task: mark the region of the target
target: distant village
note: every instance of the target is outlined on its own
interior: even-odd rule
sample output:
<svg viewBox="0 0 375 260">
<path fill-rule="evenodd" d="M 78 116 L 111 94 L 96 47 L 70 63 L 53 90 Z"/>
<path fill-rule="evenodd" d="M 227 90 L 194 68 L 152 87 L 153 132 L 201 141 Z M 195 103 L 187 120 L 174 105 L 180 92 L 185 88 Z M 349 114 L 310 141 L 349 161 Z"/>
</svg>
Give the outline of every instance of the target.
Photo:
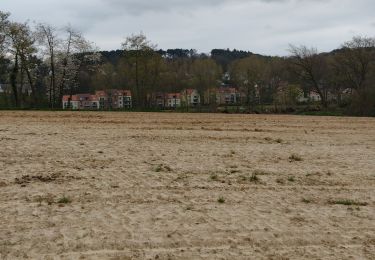
<svg viewBox="0 0 375 260">
<path fill-rule="evenodd" d="M 196 89 L 185 89 L 179 92 L 155 92 L 147 95 L 147 107 L 163 110 L 174 110 L 180 108 L 195 108 L 213 105 L 220 107 L 235 106 L 246 106 L 250 103 L 245 89 L 229 86 L 220 86 L 222 87 L 210 88 L 201 93 Z M 107 89 L 103 90 L 98 90 L 93 93 L 84 93 L 68 95 L 63 95 L 61 104 L 63 110 L 129 110 L 135 107 L 134 101 L 135 97 L 131 90 L 117 89 Z M 285 83 L 280 85 L 274 97 L 274 104 L 289 106 L 301 104 L 319 104 L 321 97 L 316 91 L 310 91 L 306 93 L 303 89 L 298 86 L 294 87 L 293 93 L 291 93 L 290 85 Z M 350 98 L 352 93 L 351 89 L 345 89 L 339 93 L 327 92 L 327 100 L 336 102 L 339 99 Z M 251 100 L 252 104 L 257 104 L 256 100 L 260 100 L 260 90 L 255 85 L 255 93 L 252 93 Z M 11 88 L 9 84 L 0 84 L 0 94 L 11 94 Z M 24 95 L 31 97 L 32 91 L 26 85 L 20 89 Z"/>
<path fill-rule="evenodd" d="M 121 44 L 122 49 L 109 51 L 99 51 L 94 43 L 87 40 L 84 35 L 73 27 L 57 28 L 49 24 L 20 23 L 13 21 L 10 14 L 0 11 L 0 109 L 103 110 L 139 110 L 143 111 L 166 110 L 201 112 L 328 114 L 342 115 L 375 116 L 375 38 L 356 36 L 341 44 L 339 48 L 327 53 L 320 53 L 315 46 L 296 45 L 290 44 L 288 50 L 289 55 L 283 57 L 262 55 L 248 51 L 224 49 L 213 49 L 207 53 L 201 53 L 193 49 L 160 49 L 142 33 L 128 35 Z"/>
<path fill-rule="evenodd" d="M 149 107 L 160 109 L 175 109 L 183 107 L 189 107 L 194 108 L 207 105 L 228 106 L 235 106 L 247 104 L 247 94 L 238 88 L 234 87 L 223 86 L 218 88 L 212 88 L 207 90 L 201 95 L 197 89 L 185 89 L 180 92 L 174 93 L 155 92 L 147 96 Z M 133 98 L 131 90 L 112 89 L 95 91 L 95 94 L 86 94 L 88 93 L 69 95 L 64 95 L 62 99 L 62 108 L 65 110 L 124 110 L 133 108 Z M 300 89 L 298 94 L 293 97 L 295 103 L 317 102 L 321 101 L 320 95 L 312 90 L 306 94 Z M 277 92 L 281 98 L 287 93 L 283 93 L 283 87 Z M 335 100 L 335 95 L 329 95 L 329 100 Z M 255 98 L 259 98 L 259 91 L 255 91 Z"/>
</svg>

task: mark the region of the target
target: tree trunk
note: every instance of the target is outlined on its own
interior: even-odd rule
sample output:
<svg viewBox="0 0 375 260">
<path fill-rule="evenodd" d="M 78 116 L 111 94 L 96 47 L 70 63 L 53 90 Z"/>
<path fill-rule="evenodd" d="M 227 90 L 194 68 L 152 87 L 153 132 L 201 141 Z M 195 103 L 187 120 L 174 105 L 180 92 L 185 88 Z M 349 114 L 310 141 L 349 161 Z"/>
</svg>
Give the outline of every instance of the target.
<svg viewBox="0 0 375 260">
<path fill-rule="evenodd" d="M 21 58 L 20 75 L 20 87 L 19 91 L 20 97 L 19 102 L 21 107 L 23 108 L 25 103 L 26 103 L 25 101 L 24 84 L 24 71 L 23 67 L 24 67 L 22 62 L 22 58 Z"/>
<path fill-rule="evenodd" d="M 18 93 L 17 84 L 17 77 L 19 68 L 18 59 L 18 51 L 15 56 L 15 64 L 10 77 L 12 90 L 15 103 L 15 106 L 18 107 L 19 105 Z"/>
<path fill-rule="evenodd" d="M 21 58 L 22 60 L 22 62 L 24 69 L 26 72 L 29 83 L 32 93 L 33 104 L 31 105 L 35 107 L 38 103 L 38 100 L 36 91 L 31 74 L 29 68 L 28 68 L 26 59 L 23 54 Z"/>
<path fill-rule="evenodd" d="M 66 73 L 68 62 L 68 58 L 70 54 L 71 43 L 72 39 L 72 35 L 70 32 L 69 36 L 67 50 L 66 55 L 64 58 L 63 66 L 63 70 L 62 74 L 61 83 L 59 89 L 59 104 L 62 104 L 62 99 L 64 94 L 65 82 Z M 70 102 L 69 100 L 69 104 L 70 106 Z"/>
<path fill-rule="evenodd" d="M 138 68 L 139 70 L 138 65 L 139 67 L 138 60 L 138 52 L 137 50 L 136 57 L 135 67 L 136 71 L 136 76 L 135 74 L 136 80 L 136 107 L 139 107 L 140 99 L 139 81 L 138 72 Z"/>
<path fill-rule="evenodd" d="M 50 47 L 50 51 L 51 55 L 50 59 L 51 71 L 51 91 L 53 92 L 49 94 L 52 95 L 51 101 L 51 108 L 53 109 L 55 108 L 56 98 L 56 89 L 55 72 L 54 54 L 54 50 L 53 47 Z"/>
</svg>

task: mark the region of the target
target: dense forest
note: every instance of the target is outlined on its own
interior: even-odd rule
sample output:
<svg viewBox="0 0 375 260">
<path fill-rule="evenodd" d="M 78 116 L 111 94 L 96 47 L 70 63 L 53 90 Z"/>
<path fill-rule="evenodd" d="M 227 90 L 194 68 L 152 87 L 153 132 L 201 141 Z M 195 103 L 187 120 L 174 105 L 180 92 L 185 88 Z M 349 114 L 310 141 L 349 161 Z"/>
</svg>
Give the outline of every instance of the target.
<svg viewBox="0 0 375 260">
<path fill-rule="evenodd" d="M 249 112 L 258 111 L 262 112 L 262 108 L 280 103 L 290 107 L 296 107 L 296 97 L 301 89 L 306 94 L 312 91 L 321 97 L 314 107 L 322 111 L 339 110 L 346 114 L 355 115 L 375 115 L 375 38 L 356 36 L 346 42 L 330 53 L 319 53 L 315 47 L 289 45 L 290 56 L 285 57 L 265 56 L 246 51 L 223 49 L 213 49 L 209 54 L 199 53 L 193 49 L 177 49 L 161 50 L 142 33 L 128 36 L 122 44 L 122 49 L 113 51 L 100 51 L 79 32 L 72 27 L 58 28 L 51 25 L 42 23 L 35 25 L 13 22 L 9 13 L 0 11 L 0 108 L 49 109 L 61 109 L 61 100 L 63 95 L 70 95 L 78 93 L 92 93 L 96 90 L 111 89 L 128 89 L 132 90 L 135 109 L 146 109 L 149 105 L 146 98 L 153 92 L 178 92 L 188 88 L 196 89 L 203 96 L 208 89 L 229 86 L 237 88 L 247 95 L 243 102 Z"/>
</svg>

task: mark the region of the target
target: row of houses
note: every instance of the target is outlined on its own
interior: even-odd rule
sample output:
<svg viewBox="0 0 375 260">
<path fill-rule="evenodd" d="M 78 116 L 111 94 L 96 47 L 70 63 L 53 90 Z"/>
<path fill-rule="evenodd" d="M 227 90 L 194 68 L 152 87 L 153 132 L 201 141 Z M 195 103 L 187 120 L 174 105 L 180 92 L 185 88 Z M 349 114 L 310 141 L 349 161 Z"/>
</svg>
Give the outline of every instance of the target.
<svg viewBox="0 0 375 260">
<path fill-rule="evenodd" d="M 161 93 L 163 92 L 154 93 L 149 96 L 150 102 L 154 107 L 163 108 L 195 107 L 197 107 L 202 104 L 206 105 L 210 104 L 225 105 L 234 105 L 239 104 L 244 101 L 245 95 L 236 88 L 230 87 L 222 87 L 218 88 L 214 88 L 206 90 L 203 94 L 203 99 L 197 89 L 186 89 L 178 93 Z"/>
<path fill-rule="evenodd" d="M 132 107 L 132 96 L 130 90 L 125 90 L 111 89 L 109 90 L 104 90 L 96 91 L 95 94 L 84 94 L 68 95 L 64 95 L 62 99 L 62 103 L 63 109 L 82 110 L 105 110 L 128 109 Z"/>
<path fill-rule="evenodd" d="M 152 95 L 151 102 L 154 106 L 161 108 L 177 108 L 182 106 L 185 107 L 196 107 L 202 104 L 207 105 L 213 104 L 221 106 L 226 106 L 244 104 L 247 102 L 247 96 L 245 92 L 233 87 L 222 87 L 218 88 L 212 88 L 205 91 L 202 98 L 196 89 L 190 89 L 184 90 L 180 93 L 157 93 Z M 316 102 L 320 102 L 322 97 L 315 91 L 310 91 L 306 93 L 301 89 L 299 89 L 298 94 L 295 98 L 295 103 Z M 259 89 L 255 86 L 255 91 L 253 99 L 259 101 L 260 97 Z M 333 101 L 337 98 L 331 93 L 327 93 L 327 101 Z M 284 92 L 283 88 L 280 88 L 278 92 Z M 344 90 L 341 95 L 347 94 Z"/>
<path fill-rule="evenodd" d="M 104 90 L 96 91 L 95 94 L 86 94 L 64 95 L 62 99 L 62 103 L 63 109 L 82 110 L 108 110 L 129 109 L 133 106 L 131 90 L 124 90 L 112 89 L 110 90 Z M 182 104 L 186 104 L 191 107 L 197 106 L 201 103 L 200 96 L 196 90 L 188 89 L 178 93 L 154 93 L 148 96 L 150 102 L 153 106 L 161 108 L 177 108 L 182 106 Z"/>
<path fill-rule="evenodd" d="M 186 89 L 180 92 L 172 93 L 156 92 L 147 96 L 148 102 L 152 107 L 156 107 L 162 109 L 174 109 L 182 107 L 197 107 L 201 105 L 208 105 L 213 104 L 221 106 L 226 106 L 244 104 L 247 102 L 247 97 L 245 93 L 237 88 L 231 87 L 221 87 L 217 88 L 212 88 L 205 91 L 202 98 L 197 89 Z M 108 110 L 129 109 L 133 107 L 132 94 L 130 90 L 109 89 L 111 90 L 104 90 L 96 91 L 95 94 L 87 94 L 65 95 L 62 101 L 63 109 L 82 110 Z M 319 94 L 313 91 L 305 93 L 300 89 L 300 93 L 296 98 L 295 102 L 301 103 L 306 102 L 317 102 L 321 101 Z M 255 91 L 255 98 L 259 98 L 259 92 Z M 283 88 L 280 88 L 279 93 L 284 92 Z"/>
<path fill-rule="evenodd" d="M 175 93 L 166 93 L 160 92 L 154 93 L 148 96 L 150 102 L 148 103 L 152 104 L 152 106 L 160 108 L 177 108 L 182 106 L 195 107 L 199 106 L 201 103 L 201 97 L 199 93 L 196 89 L 186 89 L 182 91 Z"/>
<path fill-rule="evenodd" d="M 172 93 L 157 92 L 147 96 L 150 105 L 162 109 L 173 109 L 181 107 L 197 107 L 202 104 L 208 104 L 215 103 L 219 105 L 230 105 L 239 104 L 241 99 L 241 93 L 236 88 L 222 87 L 220 88 L 207 90 L 204 94 L 204 98 L 202 101 L 200 93 L 195 89 L 186 89 L 180 92 Z M 82 110 L 108 110 L 127 109 L 132 108 L 133 103 L 132 100 L 132 94 L 130 90 L 124 90 L 112 89 L 110 90 L 104 90 L 96 91 L 95 94 L 86 94 L 64 95 L 62 101 L 63 109 Z"/>
</svg>

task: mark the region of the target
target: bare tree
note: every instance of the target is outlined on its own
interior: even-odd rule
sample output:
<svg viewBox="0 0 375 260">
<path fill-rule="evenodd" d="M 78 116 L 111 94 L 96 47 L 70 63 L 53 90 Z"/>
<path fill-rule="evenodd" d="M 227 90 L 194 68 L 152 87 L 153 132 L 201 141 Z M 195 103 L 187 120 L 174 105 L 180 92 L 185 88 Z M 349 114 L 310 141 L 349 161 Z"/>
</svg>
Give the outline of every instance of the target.
<svg viewBox="0 0 375 260">
<path fill-rule="evenodd" d="M 95 46 L 91 42 L 87 41 L 81 33 L 69 26 L 64 29 L 67 35 L 66 39 L 63 43 L 62 47 L 62 51 L 59 52 L 57 65 L 59 88 L 59 99 L 60 101 L 66 90 L 72 97 L 74 90 L 74 88 L 78 87 L 79 81 L 79 75 L 84 65 L 88 66 L 90 70 L 95 70 L 101 58 Z"/>
<path fill-rule="evenodd" d="M 265 78 L 268 66 L 267 61 L 263 58 L 255 56 L 251 56 L 251 57 L 238 60 L 234 62 L 230 65 L 230 70 L 231 76 L 234 82 L 242 89 L 246 92 L 247 103 L 249 110 L 253 110 L 254 104 L 261 104 L 261 97 L 262 91 L 265 85 Z"/>
<path fill-rule="evenodd" d="M 9 20 L 8 19 L 10 14 L 0 11 L 0 58 L 2 58 L 4 54 L 4 52 L 6 48 L 6 34 L 7 28 L 9 24 Z"/>
<path fill-rule="evenodd" d="M 348 87 L 352 88 L 358 91 L 360 91 L 364 88 L 369 75 L 371 69 L 371 65 L 375 60 L 375 54 L 374 50 L 375 46 L 375 38 L 361 37 L 358 36 L 347 42 L 343 46 L 343 52 L 335 56 L 337 64 L 340 68 L 341 72 L 347 83 Z"/>
<path fill-rule="evenodd" d="M 318 54 L 317 48 L 309 48 L 303 45 L 298 47 L 293 45 L 290 45 L 289 51 L 291 55 L 290 61 L 292 66 L 291 67 L 293 70 L 300 78 L 305 84 L 313 88 L 320 96 L 322 105 L 326 108 L 328 104 L 327 101 L 328 91 L 328 87 L 324 81 L 325 73 L 324 75 L 325 68 L 325 64 L 324 57 Z"/>
<path fill-rule="evenodd" d="M 217 110 L 216 98 L 210 92 L 211 88 L 215 87 L 220 86 L 220 82 L 222 75 L 222 70 L 221 66 L 214 61 L 214 60 L 207 57 L 203 57 L 201 58 L 193 58 L 188 74 L 190 77 L 191 82 L 191 86 L 196 89 L 201 97 L 204 97 L 204 95 L 207 95 L 207 101 L 211 106 L 213 110 Z"/>
<path fill-rule="evenodd" d="M 61 104 L 63 95 L 66 91 L 71 95 L 73 94 L 74 90 L 78 85 L 78 80 L 81 69 L 85 62 L 95 62 L 99 59 L 97 51 L 93 44 L 86 40 L 82 34 L 71 26 L 64 27 L 62 31 L 49 25 L 43 24 L 39 24 L 37 27 L 37 32 L 39 43 L 45 47 L 45 53 L 47 57 L 50 70 L 50 85 L 49 92 L 51 109 Z M 65 34 L 65 40 L 62 39 Z"/>
<path fill-rule="evenodd" d="M 136 89 L 136 101 L 137 105 L 144 105 L 142 101 L 144 101 L 141 96 L 142 96 L 146 84 L 145 80 L 149 71 L 149 63 L 153 58 L 157 58 L 155 53 L 156 45 L 152 44 L 142 32 L 139 34 L 133 34 L 127 38 L 122 44 L 122 46 L 129 61 L 134 69 L 134 77 Z M 157 69 L 153 71 L 157 73 Z M 156 62 L 154 65 L 158 65 Z M 156 75 L 154 74 L 154 80 Z"/>
<path fill-rule="evenodd" d="M 18 47 L 21 60 L 21 67 L 22 71 L 26 72 L 27 77 L 28 81 L 30 87 L 34 105 L 38 103 L 36 88 L 34 82 L 34 77 L 32 71 L 35 66 L 33 62 L 33 56 L 37 51 L 34 45 L 35 41 L 34 37 L 32 32 L 27 24 L 16 24 L 19 30 Z M 22 80 L 22 74 L 21 77 Z"/>
<path fill-rule="evenodd" d="M 82 37 L 76 39 L 73 43 L 74 47 L 74 51 L 68 59 L 67 73 L 68 91 L 69 95 L 72 96 L 74 89 L 79 87 L 79 77 L 82 70 L 84 66 L 88 71 L 93 72 L 97 71 L 99 64 L 101 60 L 101 55 L 93 45 Z"/>
<path fill-rule="evenodd" d="M 286 84 L 288 84 L 287 80 L 289 77 L 287 66 L 286 59 L 282 58 L 273 58 L 270 62 L 266 73 L 267 75 L 266 76 L 269 93 L 269 101 L 275 102 L 274 98 L 278 93 L 280 89 L 281 88 Z"/>
<path fill-rule="evenodd" d="M 74 30 L 71 26 L 67 26 L 65 29 L 67 33 L 67 38 L 65 44 L 66 44 L 66 48 L 64 53 L 62 53 L 63 58 L 62 56 L 61 67 L 62 67 L 61 78 L 59 86 L 59 100 L 63 99 L 62 98 L 66 82 L 67 82 L 67 71 L 69 63 L 69 59 L 71 55 L 72 45 L 73 42 L 75 37 L 80 38 L 81 35 Z"/>
<path fill-rule="evenodd" d="M 364 115 L 371 105 L 368 93 L 370 89 L 374 85 L 370 84 L 370 77 L 374 67 L 375 61 L 375 38 L 363 37 L 358 36 L 343 44 L 343 50 L 335 55 L 335 61 L 334 65 L 340 76 L 343 85 L 352 90 L 356 103 L 357 101 L 356 108 L 360 114 Z"/>
<path fill-rule="evenodd" d="M 11 82 L 12 90 L 15 101 L 15 105 L 19 106 L 20 101 L 18 96 L 23 93 L 24 81 L 24 74 L 26 74 L 33 98 L 33 102 L 37 104 L 37 98 L 33 75 L 32 74 L 33 63 L 32 62 L 32 56 L 36 53 L 36 49 L 34 45 L 35 40 L 32 32 L 29 27 L 27 23 L 22 23 L 10 22 L 7 27 L 6 34 L 8 41 L 8 53 L 12 54 L 14 60 L 13 64 L 13 68 L 11 74 Z M 20 78 L 20 89 L 18 89 L 17 78 Z"/>
<path fill-rule="evenodd" d="M 45 24 L 39 24 L 37 27 L 37 32 L 38 40 L 41 45 L 45 47 L 45 51 L 49 59 L 50 75 L 49 98 L 51 108 L 54 108 L 56 104 L 57 85 L 56 80 L 56 53 L 59 47 L 60 41 L 57 34 L 57 29 L 51 25 Z"/>
</svg>

